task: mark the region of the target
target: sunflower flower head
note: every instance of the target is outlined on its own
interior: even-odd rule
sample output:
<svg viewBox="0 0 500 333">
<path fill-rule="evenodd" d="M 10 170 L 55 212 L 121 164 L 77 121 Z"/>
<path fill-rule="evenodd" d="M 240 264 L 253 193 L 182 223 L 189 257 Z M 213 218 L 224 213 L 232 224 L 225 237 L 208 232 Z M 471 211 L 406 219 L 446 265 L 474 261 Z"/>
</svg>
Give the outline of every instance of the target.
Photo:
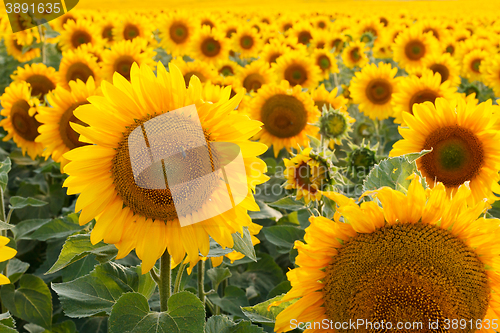
<svg viewBox="0 0 500 333">
<path fill-rule="evenodd" d="M 296 189 L 296 200 L 304 199 L 306 205 L 311 201 L 316 201 L 322 198 L 321 192 L 327 186 L 333 184 L 334 174 L 336 170 L 330 159 L 324 158 L 314 151 L 309 147 L 294 156 L 290 159 L 284 159 L 284 163 L 286 168 L 284 175 L 286 179 L 285 189 Z"/>
<path fill-rule="evenodd" d="M 7 246 L 7 245 L 10 241 L 9 237 L 0 236 L 0 262 L 3 262 L 7 260 L 11 259 L 17 254 L 17 250 Z M 0 285 L 8 284 L 11 283 L 9 279 L 9 278 L 2 274 L 0 274 Z"/>
<path fill-rule="evenodd" d="M 256 185 L 266 181 L 266 164 L 257 157 L 268 149 L 264 144 L 248 141 L 260 130 L 261 123 L 233 111 L 243 96 L 240 94 L 229 100 L 229 89 L 216 104 L 202 100 L 202 84 L 194 75 L 186 86 L 183 75 L 175 65 L 169 64 L 169 73 L 160 61 L 156 76 L 148 65 L 132 65 L 129 81 L 117 73 L 113 77 L 113 84 L 104 81 L 102 85 L 103 97 L 88 98 L 90 103 L 74 111 L 74 116 L 87 125 L 73 124 L 72 128 L 90 145 L 76 148 L 63 155 L 70 161 L 63 170 L 69 175 L 64 184 L 69 194 L 81 193 L 74 209 L 81 212 L 79 221 L 82 225 L 96 219 L 90 240 L 94 245 L 102 240 L 118 247 L 118 258 L 124 258 L 133 248 L 142 262 L 142 272 L 147 273 L 166 250 L 171 256 L 174 264 L 179 264 L 187 254 L 191 266 L 198 261 L 199 255 L 207 256 L 209 251 L 209 235 L 223 247 L 234 247 L 232 233 L 241 232 L 252 223 L 247 210 L 259 210 L 252 193 Z M 235 179 L 230 172 L 219 177 L 213 168 L 229 158 L 215 147 L 239 147 L 244 170 L 253 170 L 242 177 L 240 172 Z M 222 178 L 237 183 L 242 190 L 237 200 L 229 201 L 227 185 L 220 183 Z M 211 151 L 190 148 L 195 141 L 210 145 Z M 167 159 L 157 156 L 173 145 L 175 153 Z M 180 137 L 178 131 L 191 133 L 192 137 Z M 166 175 L 175 176 L 167 184 Z M 154 155 L 157 162 L 149 160 Z M 219 204 L 224 202 L 224 209 Z"/>
<path fill-rule="evenodd" d="M 344 110 L 340 109 L 336 109 L 330 105 L 324 105 L 321 111 L 322 113 L 319 122 L 320 134 L 324 136 L 329 141 L 329 145 L 332 150 L 334 145 L 334 144 L 341 145 L 343 140 L 347 138 L 349 134 L 352 130 L 352 125 L 355 121 L 355 119 L 349 116 L 349 114 Z"/>
<path fill-rule="evenodd" d="M 326 321 L 336 323 L 355 321 L 360 318 L 365 321 L 352 331 L 370 331 L 369 323 L 382 322 L 395 328 L 398 322 L 419 322 L 422 326 L 417 331 L 430 331 L 429 322 L 438 320 L 442 324 L 445 319 L 466 318 L 475 322 L 495 319 L 500 308 L 496 300 L 499 286 L 497 257 L 500 246 L 495 240 L 500 236 L 497 219 L 488 219 L 481 217 L 487 205 L 484 201 L 474 205 L 468 205 L 465 199 L 470 193 L 470 188 L 463 184 L 454 197 L 448 197 L 444 186 L 440 184 L 429 190 L 424 189 L 419 177 L 415 175 L 406 194 L 387 187 L 365 193 L 364 196 L 376 197 L 378 201 L 365 201 L 359 204 L 344 196 L 334 192 L 326 192 L 322 194 L 338 204 L 335 222 L 322 216 L 310 218 L 311 225 L 306 229 L 305 242 L 295 241 L 295 248 L 299 251 L 295 263 L 297 267 L 286 274 L 293 288 L 278 302 L 274 302 L 271 306 L 287 301 L 299 299 L 276 317 L 275 331 L 279 333 L 291 331 L 293 321 L 316 324 Z M 311 325 L 306 332 L 327 333 L 333 330 Z"/>
<path fill-rule="evenodd" d="M 350 176 L 354 178 L 361 179 L 368 175 L 370 171 L 378 162 L 377 154 L 379 143 L 372 147 L 363 140 L 361 144 L 359 145 L 350 144 L 351 151 L 347 153 L 346 161 L 347 165 L 347 171 Z"/>
</svg>

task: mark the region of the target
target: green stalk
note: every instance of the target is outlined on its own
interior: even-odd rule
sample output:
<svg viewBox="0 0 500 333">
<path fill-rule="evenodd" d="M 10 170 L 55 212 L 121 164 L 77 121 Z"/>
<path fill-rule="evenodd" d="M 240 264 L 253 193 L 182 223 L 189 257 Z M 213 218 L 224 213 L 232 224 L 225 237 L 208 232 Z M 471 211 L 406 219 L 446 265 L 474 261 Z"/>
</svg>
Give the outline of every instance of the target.
<svg viewBox="0 0 500 333">
<path fill-rule="evenodd" d="M 187 265 L 187 263 L 184 263 L 184 260 L 180 265 L 175 280 L 174 284 L 174 288 L 173 292 L 174 294 L 179 292 L 181 287 L 181 282 L 184 270 Z"/>
<path fill-rule="evenodd" d="M 205 261 L 201 260 L 197 263 L 198 269 L 198 294 L 199 298 L 205 307 L 205 298 L 204 283 L 205 265 Z"/>
<path fill-rule="evenodd" d="M 40 37 L 42 44 L 42 46 L 40 50 L 41 52 L 42 63 L 45 64 L 46 64 L 46 58 L 45 35 L 42 25 L 39 25 L 37 26 Z"/>
<path fill-rule="evenodd" d="M 166 249 L 160 260 L 160 273 L 159 282 L 158 286 L 160 295 L 160 308 L 161 312 L 168 311 L 168 300 L 171 295 L 171 259 L 170 255 Z"/>
</svg>

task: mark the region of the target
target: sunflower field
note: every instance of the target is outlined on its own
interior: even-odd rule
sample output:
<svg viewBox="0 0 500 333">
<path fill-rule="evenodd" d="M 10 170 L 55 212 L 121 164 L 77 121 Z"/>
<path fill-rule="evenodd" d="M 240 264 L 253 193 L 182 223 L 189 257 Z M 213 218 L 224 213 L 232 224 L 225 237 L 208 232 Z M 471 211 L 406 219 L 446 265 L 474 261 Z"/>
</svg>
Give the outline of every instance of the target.
<svg viewBox="0 0 500 333">
<path fill-rule="evenodd" d="M 146 3 L 82 0 L 80 5 L 56 19 L 27 30 L 30 14 L 0 12 L 0 332 L 59 333 L 163 333 L 495 332 L 500 331 L 500 39 L 500 1 L 350 1 L 258 1 L 237 6 L 230 2 L 193 1 Z"/>
</svg>

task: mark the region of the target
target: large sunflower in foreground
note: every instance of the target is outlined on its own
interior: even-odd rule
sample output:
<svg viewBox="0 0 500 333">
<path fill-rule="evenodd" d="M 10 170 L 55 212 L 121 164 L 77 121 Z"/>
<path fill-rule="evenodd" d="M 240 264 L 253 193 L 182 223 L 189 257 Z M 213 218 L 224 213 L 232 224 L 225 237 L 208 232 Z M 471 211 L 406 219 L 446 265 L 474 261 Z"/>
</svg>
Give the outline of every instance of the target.
<svg viewBox="0 0 500 333">
<path fill-rule="evenodd" d="M 403 113 L 412 113 L 414 105 L 428 101 L 433 102 L 439 97 L 450 99 L 455 97 L 456 87 L 451 87 L 449 81 L 441 82 L 441 76 L 438 72 L 434 73 L 430 70 L 425 70 L 421 77 L 415 75 L 411 75 L 400 80 L 398 92 L 394 94 L 393 98 L 395 122 L 404 124 Z"/>
<path fill-rule="evenodd" d="M 398 327 L 405 332 L 450 332 L 459 330 L 444 329 L 447 324 L 450 328 L 453 322 L 466 321 L 468 327 L 462 332 L 489 331 L 485 328 L 498 320 L 500 309 L 498 298 L 500 283 L 498 261 L 500 246 L 496 241 L 500 235 L 499 220 L 480 217 L 487 205 L 484 201 L 470 207 L 464 199 L 471 191 L 463 184 L 455 196 L 449 199 L 442 183 L 429 190 L 424 190 L 417 176 L 410 184 L 407 195 L 387 187 L 364 194 L 374 195 L 381 204 L 371 201 L 356 204 L 353 200 L 337 193 L 327 192 L 323 194 L 336 202 L 338 206 L 334 221 L 321 217 L 311 217 L 304 239 L 306 243 L 295 241 L 295 248 L 299 251 L 294 263 L 299 266 L 286 274 L 293 288 L 279 302 L 299 299 L 280 313 L 276 318 L 275 331 L 279 333 L 292 330 L 299 323 L 308 328 L 303 333 L 358 332 L 378 332 L 396 330 L 399 323 L 411 325 Z M 428 325 L 438 320 L 439 329 Z"/>
<path fill-rule="evenodd" d="M 242 95 L 227 101 L 228 95 L 217 103 L 204 102 L 201 98 L 202 87 L 200 81 L 193 77 L 187 89 L 181 72 L 173 65 L 169 65 L 170 73 L 158 62 L 156 77 L 150 67 L 133 64 L 130 82 L 117 73 L 113 78 L 113 84 L 104 81 L 102 85 L 103 97 L 90 99 L 91 104 L 82 106 L 74 112 L 75 116 L 89 127 L 73 124 L 73 128 L 81 135 L 80 139 L 94 145 L 76 148 L 63 156 L 70 160 L 64 170 L 69 176 L 65 183 L 69 194 L 81 193 L 76 204 L 76 210 L 81 212 L 80 223 L 85 224 L 95 218 L 96 222 L 91 234 L 91 241 L 94 245 L 102 240 L 107 243 L 115 244 L 119 251 L 118 258 L 124 258 L 133 248 L 142 262 L 142 272 L 147 273 L 166 250 L 172 257 L 174 264 L 180 263 L 187 253 L 191 265 L 197 261 L 199 254 L 206 256 L 209 250 L 209 235 L 223 247 L 233 247 L 232 233 L 243 231 L 243 227 L 252 224 L 246 210 L 258 210 L 250 190 L 267 180 L 265 163 L 255 156 L 262 154 L 266 149 L 265 145 L 250 142 L 249 138 L 258 132 L 261 124 L 233 111 Z M 221 187 L 211 167 L 207 169 L 206 159 L 200 155 L 203 151 L 187 149 L 165 162 L 160 167 L 181 177 L 182 183 L 189 180 L 191 185 L 178 188 L 179 184 L 148 184 L 156 179 L 158 162 L 138 173 L 134 173 L 134 167 L 142 166 L 145 154 L 160 153 L 170 144 L 188 144 L 194 139 L 209 143 L 232 143 L 239 146 L 247 172 L 248 192 L 242 202 L 225 211 L 217 211 L 224 191 L 227 197 L 227 187 Z M 195 105 L 199 120 L 197 124 L 192 113 L 186 114 L 177 109 Z M 213 216 L 198 223 L 181 227 L 180 220 L 193 221 L 209 215 Z M 189 160 L 184 162 L 191 168 L 179 170 L 172 158 Z M 210 162 L 219 162 L 224 156 L 211 149 Z M 197 137 L 179 138 L 178 131 L 187 131 Z M 141 133 L 147 133 L 149 142 L 146 150 L 144 134 L 140 142 Z M 167 115 L 175 120 L 167 122 L 163 120 Z M 162 138 L 159 134 L 168 134 L 170 129 L 172 135 Z M 164 128 L 159 131 L 155 124 Z"/>
<path fill-rule="evenodd" d="M 88 144 L 79 140 L 79 136 L 71 127 L 70 122 L 79 123 L 77 124 L 86 125 L 74 116 L 74 111 L 81 105 L 89 104 L 88 97 L 102 95 L 99 87 L 97 88 L 93 78 L 89 77 L 86 83 L 79 80 L 69 82 L 69 91 L 62 87 L 59 87 L 47 96 L 47 100 L 51 107 L 39 107 L 36 118 L 41 125 L 38 130 L 40 134 L 35 141 L 43 144 L 44 148 L 43 156 L 50 157 L 56 162 L 61 163 L 61 171 L 68 162 L 62 155 L 68 151 Z"/>
<path fill-rule="evenodd" d="M 39 104 L 39 100 L 31 96 L 31 92 L 29 84 L 24 82 L 13 82 L 10 86 L 5 89 L 5 93 L 0 98 L 2 108 L 1 113 L 5 118 L 0 121 L 0 125 L 9 133 L 2 139 L 5 141 L 12 139 L 22 150 L 23 155 L 27 154 L 33 159 L 42 154 L 43 148 L 42 144 L 35 142 L 35 138 L 39 135 L 38 130 L 40 123 L 36 120 L 34 116 L 37 112 L 36 108 Z"/>
<path fill-rule="evenodd" d="M 292 51 L 278 58 L 273 66 L 276 76 L 277 82 L 284 80 L 288 81 L 291 86 L 299 85 L 305 88 L 315 88 L 321 78 L 321 70 L 308 55 L 307 53 L 300 51 Z"/>
<path fill-rule="evenodd" d="M 195 76 L 199 79 L 201 83 L 206 83 L 204 82 L 215 80 L 218 76 L 215 68 L 211 65 L 201 61 L 197 60 L 186 62 L 180 58 L 172 59 L 172 62 L 181 72 L 184 78 L 187 87 L 189 86 L 189 82 L 191 77 Z"/>
<path fill-rule="evenodd" d="M 393 115 L 393 108 L 391 104 L 393 98 L 393 94 L 397 91 L 397 84 L 399 80 L 395 76 L 398 70 L 397 68 L 392 68 L 390 64 L 386 64 L 380 63 L 379 66 L 372 64 L 366 66 L 359 72 L 355 73 L 355 78 L 351 81 L 350 90 L 354 104 L 359 104 L 359 110 L 372 119 L 387 119 Z"/>
<path fill-rule="evenodd" d="M 434 104 L 428 102 L 414 106 L 413 115 L 406 112 L 403 116 L 409 128 L 400 128 L 399 130 L 404 139 L 395 143 L 389 156 L 395 156 L 432 149 L 432 151 L 417 160 L 418 168 L 431 187 L 436 181 L 443 183 L 450 194 L 454 193 L 461 184 L 469 181 L 472 192 L 471 200 L 478 202 L 486 198 L 490 199 L 494 198 L 493 192 L 500 193 L 500 187 L 497 183 L 500 179 L 498 172 L 500 168 L 500 147 L 498 143 L 500 132 L 494 128 L 493 114 L 495 109 L 491 104 L 491 100 L 478 105 L 473 101 L 466 101 L 461 98 L 449 101 L 439 97 Z"/>
<path fill-rule="evenodd" d="M 307 135 L 315 136 L 319 129 L 311 124 L 317 121 L 320 114 L 311 97 L 307 92 L 303 92 L 301 86 L 291 87 L 288 81 L 284 80 L 279 84 L 271 84 L 261 87 L 248 106 L 248 110 L 250 117 L 263 123 L 263 129 L 253 137 L 269 146 L 273 146 L 275 156 L 278 156 L 280 149 L 286 148 L 289 152 L 292 148 L 296 149 L 299 145 L 303 147 L 308 146 L 309 142 Z"/>
<path fill-rule="evenodd" d="M 33 97 L 38 97 L 42 99 L 49 92 L 56 88 L 59 82 L 59 80 L 56 71 L 53 67 L 48 67 L 42 63 L 34 63 L 30 65 L 27 64 L 23 67 L 18 67 L 16 71 L 11 75 L 12 80 L 17 82 L 24 81 L 30 84 L 31 88 L 31 93 Z"/>
<path fill-rule="evenodd" d="M 17 254 L 17 250 L 14 249 L 7 246 L 6 246 L 10 241 L 10 239 L 6 237 L 2 236 L 0 236 L 0 262 L 3 262 L 7 260 L 11 259 Z M 9 278 L 2 274 L 0 274 L 0 285 L 8 284 L 11 283 L 9 279 Z"/>
</svg>

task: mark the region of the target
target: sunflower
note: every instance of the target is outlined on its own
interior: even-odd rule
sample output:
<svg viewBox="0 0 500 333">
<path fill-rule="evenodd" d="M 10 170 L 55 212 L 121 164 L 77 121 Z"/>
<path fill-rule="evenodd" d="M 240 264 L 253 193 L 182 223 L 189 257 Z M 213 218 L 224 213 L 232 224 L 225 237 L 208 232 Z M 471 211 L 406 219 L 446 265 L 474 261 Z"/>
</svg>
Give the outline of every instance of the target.
<svg viewBox="0 0 500 333">
<path fill-rule="evenodd" d="M 70 11 L 72 12 L 68 12 L 52 21 L 56 22 L 55 23 L 55 30 L 60 31 L 64 30 L 64 25 L 70 21 L 74 21 L 75 22 L 84 18 L 81 15 L 78 11 Z"/>
<path fill-rule="evenodd" d="M 321 78 L 321 70 L 314 62 L 314 60 L 308 57 L 307 53 L 299 51 L 292 51 L 278 58 L 273 66 L 276 74 L 276 78 L 278 82 L 285 80 L 289 82 L 291 86 L 295 86 L 299 85 L 305 88 L 315 88 Z"/>
<path fill-rule="evenodd" d="M 349 134 L 352 130 L 352 125 L 356 120 L 348 115 L 348 111 L 341 108 L 335 109 L 331 104 L 327 106 L 325 105 L 321 110 L 321 117 L 319 121 L 319 133 L 327 140 L 329 148 L 333 150 L 335 145 L 342 145 L 342 140 L 347 139 Z"/>
<path fill-rule="evenodd" d="M 358 67 L 363 68 L 369 61 L 368 56 L 365 54 L 368 50 L 365 43 L 358 41 L 354 42 L 351 42 L 346 46 L 342 52 L 342 59 L 346 67 L 351 68 Z"/>
<path fill-rule="evenodd" d="M 354 77 L 351 82 L 350 87 L 351 95 L 354 103 L 359 105 L 359 110 L 372 119 L 378 119 L 382 120 L 393 116 L 393 108 L 392 106 L 393 94 L 397 92 L 399 79 L 395 78 L 398 68 L 392 68 L 390 64 L 379 63 L 379 66 L 372 64 L 364 67 L 360 72 L 356 72 Z"/>
<path fill-rule="evenodd" d="M 98 64 L 100 64 L 102 61 L 102 54 L 104 50 L 101 46 L 92 44 L 83 44 L 76 49 L 78 50 L 82 50 L 82 51 L 90 54 L 96 58 Z"/>
<path fill-rule="evenodd" d="M 233 45 L 232 46 L 232 50 L 239 54 L 239 57 L 243 59 L 256 58 L 262 46 L 262 41 L 260 36 L 256 29 L 251 27 L 248 25 L 244 25 L 239 27 L 237 31 L 232 38 Z"/>
<path fill-rule="evenodd" d="M 56 88 L 59 82 L 59 80 L 55 69 L 51 67 L 48 67 L 42 63 L 34 63 L 30 65 L 26 64 L 23 69 L 23 67 L 18 67 L 11 76 L 13 81 L 18 82 L 25 81 L 30 84 L 31 89 L 31 93 L 33 97 L 39 97 L 42 101 L 46 94 Z"/>
<path fill-rule="evenodd" d="M 76 21 L 70 20 L 64 24 L 64 28 L 61 32 L 60 38 L 59 45 L 62 51 L 74 50 L 80 46 L 80 45 L 90 43 L 88 44 L 102 45 L 104 41 L 98 31 L 94 24 L 87 20 L 81 19 Z"/>
<path fill-rule="evenodd" d="M 113 41 L 133 40 L 137 38 L 143 38 L 149 42 L 153 42 L 153 29 L 149 19 L 141 15 L 133 14 L 126 16 L 121 20 L 116 23 L 112 30 L 113 37 Z"/>
<path fill-rule="evenodd" d="M 436 39 L 430 33 L 424 34 L 420 28 L 416 26 L 414 26 L 399 33 L 393 46 L 394 60 L 404 69 L 422 66 L 422 61 L 433 53 L 439 51 L 439 45 Z"/>
<path fill-rule="evenodd" d="M 213 103 L 217 103 L 222 100 L 225 100 L 226 95 L 229 95 L 229 98 L 234 98 L 241 89 L 237 93 L 237 89 L 233 89 L 232 83 L 236 83 L 238 80 L 233 80 L 232 76 L 228 81 L 225 77 L 220 80 L 217 78 L 216 80 L 221 82 L 215 82 L 207 81 L 203 86 L 202 96 L 201 98 L 205 101 L 211 102 Z"/>
<path fill-rule="evenodd" d="M 487 60 L 481 68 L 484 76 L 484 81 L 488 86 L 492 88 L 496 96 L 500 96 L 500 56 L 496 56 L 491 58 Z"/>
<path fill-rule="evenodd" d="M 374 37 L 375 37 L 377 41 L 379 40 L 383 30 L 385 29 L 383 25 L 378 18 L 374 17 L 364 19 L 357 25 L 356 30 L 356 38 L 366 43 L 370 42 L 370 41 L 367 35 L 369 33 Z"/>
<path fill-rule="evenodd" d="M 128 79 L 130 79 L 130 71 L 133 63 L 137 63 L 140 65 L 145 64 L 152 67 L 155 65 L 153 58 L 157 53 L 149 48 L 145 47 L 146 42 L 139 38 L 132 40 L 124 40 L 113 44 L 110 50 L 104 50 L 102 56 L 102 77 L 110 82 L 115 72 L 116 72 Z"/>
<path fill-rule="evenodd" d="M 274 154 L 277 157 L 281 149 L 285 148 L 290 152 L 292 148 L 296 148 L 299 146 L 307 147 L 309 140 L 307 135 L 315 136 L 319 129 L 311 124 L 317 121 L 320 114 L 311 97 L 307 92 L 303 92 L 301 86 L 297 86 L 291 87 L 288 81 L 284 80 L 279 84 L 271 84 L 262 86 L 256 95 L 251 101 L 248 110 L 252 119 L 263 122 L 263 129 L 253 137 L 268 146 L 273 146 Z"/>
<path fill-rule="evenodd" d="M 382 331 L 381 324 L 388 330 L 395 329 L 399 323 L 409 323 L 414 331 L 426 332 L 437 331 L 430 323 L 439 324 L 439 332 L 447 321 L 465 319 L 471 323 L 496 322 L 500 309 L 497 301 L 499 285 L 497 256 L 500 247 L 495 241 L 500 235 L 497 219 L 485 219 L 480 216 L 485 209 L 486 203 L 482 202 L 474 206 L 468 206 L 462 198 L 471 191 L 465 186 L 461 186 L 459 194 L 451 199 L 445 196 L 444 187 L 440 184 L 426 192 L 416 176 L 410 184 L 407 195 L 387 187 L 364 194 L 374 195 L 378 200 L 356 204 L 354 200 L 333 192 L 322 193 L 336 202 L 338 207 L 333 221 L 321 216 L 309 218 L 310 226 L 306 228 L 305 243 L 296 240 L 294 247 L 299 251 L 295 260 L 296 268 L 286 274 L 293 288 L 278 302 L 274 302 L 270 307 L 286 301 L 298 300 L 280 313 L 276 318 L 275 331 L 279 333 L 292 330 L 296 323 L 304 323 L 306 333 L 324 333 L 336 331 L 345 323 L 344 332 Z M 475 327 L 463 331 L 476 332 Z"/>
<path fill-rule="evenodd" d="M 456 59 L 456 51 L 458 46 L 458 42 L 455 39 L 452 34 L 448 34 L 444 36 L 440 42 L 441 47 L 442 51 L 447 53 L 449 54 Z"/>
<path fill-rule="evenodd" d="M 203 26 L 196 34 L 193 38 L 193 41 L 191 45 L 191 52 L 193 58 L 212 64 L 228 57 L 230 45 L 229 44 L 229 40 L 219 31 L 211 28 L 207 26 Z"/>
<path fill-rule="evenodd" d="M 435 73 L 439 73 L 441 76 L 441 82 L 449 81 L 451 86 L 457 86 L 461 83 L 460 74 L 460 68 L 458 62 L 453 58 L 451 54 L 447 53 L 440 54 L 436 53 L 429 56 L 424 59 L 422 63 L 424 67 L 431 69 Z"/>
<path fill-rule="evenodd" d="M 37 98 L 31 97 L 30 85 L 23 80 L 22 82 L 14 82 L 6 88 L 4 93 L 0 98 L 2 108 L 1 113 L 5 118 L 0 121 L 0 125 L 9 133 L 2 140 L 7 141 L 12 138 L 16 145 L 22 149 L 23 156 L 27 153 L 33 160 L 43 152 L 43 145 L 34 141 L 38 134 L 38 128 L 40 124 L 34 117 L 36 113 L 39 102 Z"/>
<path fill-rule="evenodd" d="M 239 26 L 239 22 L 237 21 L 232 20 L 227 22 L 226 22 L 220 27 L 220 31 L 221 31 L 225 34 L 226 38 L 231 39 L 238 30 Z"/>
<path fill-rule="evenodd" d="M 102 96 L 100 88 L 97 88 L 92 76 L 90 76 L 86 82 L 79 80 L 69 81 L 69 91 L 62 87 L 57 88 L 46 97 L 51 107 L 39 107 L 36 119 L 41 125 L 38 130 L 40 134 L 35 140 L 43 145 L 45 149 L 43 154 L 46 158 L 50 156 L 55 162 L 61 163 L 61 171 L 68 162 L 63 156 L 63 154 L 75 148 L 83 146 L 88 144 L 79 140 L 79 135 L 70 127 L 70 122 L 86 126 L 87 125 L 74 116 L 74 111 L 81 105 L 89 104 L 87 99 L 92 96 Z"/>
<path fill-rule="evenodd" d="M 260 59 L 261 59 L 267 62 L 271 65 L 275 63 L 276 63 L 277 59 L 282 56 L 290 52 L 292 49 L 285 44 L 272 40 L 271 39 L 271 43 L 265 44 L 260 55 Z"/>
<path fill-rule="evenodd" d="M 113 29 L 115 28 L 118 17 L 117 17 L 111 13 L 110 16 L 104 16 L 101 20 L 97 22 L 97 29 L 100 33 L 102 39 L 106 41 L 106 44 L 110 45 L 110 44 L 114 42 Z"/>
<path fill-rule="evenodd" d="M 343 51 L 345 46 L 347 42 L 347 39 L 345 35 L 338 33 L 332 33 L 334 34 L 330 34 L 329 42 L 327 44 L 329 48 L 333 50 L 334 54 L 339 54 Z"/>
<path fill-rule="evenodd" d="M 439 97 L 450 99 L 455 97 L 456 88 L 450 86 L 450 82 L 448 81 L 441 83 L 441 75 L 438 73 L 434 73 L 430 70 L 426 70 L 420 78 L 414 75 L 407 77 L 401 78 L 400 82 L 398 86 L 398 91 L 393 96 L 394 111 L 395 123 L 404 124 L 403 113 L 413 113 L 413 109 L 414 105 L 428 101 L 433 103 Z"/>
<path fill-rule="evenodd" d="M 219 22 L 220 21 L 216 14 L 212 12 L 207 11 L 203 11 L 198 15 L 197 20 L 201 25 L 203 29 L 205 26 L 210 28 L 210 29 L 218 27 L 217 26 L 217 22 Z"/>
<path fill-rule="evenodd" d="M 234 76 L 238 71 L 241 67 L 237 62 L 227 59 L 226 60 L 222 60 L 218 62 L 215 66 L 219 75 L 224 76 Z"/>
<path fill-rule="evenodd" d="M 257 92 L 263 85 L 268 84 L 275 82 L 275 75 L 273 71 L 270 67 L 268 63 L 260 60 L 253 62 L 245 67 L 241 67 L 238 71 L 236 77 L 241 83 L 247 92 Z"/>
<path fill-rule="evenodd" d="M 309 21 L 303 21 L 298 23 L 294 24 L 293 28 L 287 31 L 287 35 L 294 44 L 301 43 L 299 44 L 308 45 L 313 37 L 314 32 L 314 28 L 312 26 Z"/>
<path fill-rule="evenodd" d="M 173 12 L 160 21 L 159 32 L 159 36 L 161 39 L 160 45 L 165 49 L 167 53 L 175 57 L 187 54 L 191 41 L 192 41 L 198 27 L 199 22 L 193 20 L 190 14 L 184 11 L 176 11 L 178 12 Z"/>
<path fill-rule="evenodd" d="M 141 268 L 143 273 L 147 273 L 167 250 L 175 264 L 181 263 L 187 253 L 191 266 L 198 261 L 199 254 L 206 256 L 209 250 L 209 235 L 223 247 L 233 247 L 232 233 L 243 233 L 243 227 L 252 225 L 246 210 L 258 210 L 251 191 L 256 185 L 267 181 L 265 162 L 256 157 L 266 150 L 265 145 L 249 142 L 249 138 L 260 130 L 260 123 L 233 111 L 242 95 L 229 100 L 222 100 L 215 104 L 203 101 L 201 97 L 202 86 L 199 80 L 192 79 L 187 89 L 180 71 L 173 65 L 169 65 L 169 73 L 162 64 L 158 63 L 156 77 L 150 67 L 133 65 L 131 75 L 132 84 L 119 75 L 113 76 L 113 84 L 102 82 L 104 98 L 90 100 L 91 104 L 80 107 L 74 115 L 89 126 L 72 125 L 91 145 L 77 148 L 63 155 L 70 161 L 63 170 L 69 175 L 64 184 L 70 194 L 81 193 L 76 204 L 76 211 L 82 210 L 79 223 L 84 224 L 95 218 L 97 222 L 91 233 L 91 241 L 94 245 L 102 240 L 107 243 L 115 244 L 119 251 L 117 258 L 124 258 L 133 248 L 142 262 Z M 214 148 L 229 144 L 236 145 L 242 150 L 244 168 L 253 171 L 246 174 L 247 183 L 244 187 L 247 193 L 242 196 L 235 195 L 236 187 L 233 196 L 235 200 L 228 205 L 223 196 L 228 194 L 226 184 L 219 184 L 219 178 L 194 149 L 184 151 L 183 157 L 190 159 L 179 163 L 191 166 L 182 172 L 172 160 L 178 155 L 172 155 L 163 168 L 169 173 L 180 173 L 182 182 L 189 182 L 189 186 L 178 184 L 153 184 L 156 164 L 145 166 L 141 164 L 145 152 L 141 147 L 141 128 L 148 133 L 148 154 L 163 152 L 166 145 L 191 144 L 194 148 L 202 141 L 211 144 L 212 149 L 208 165 L 223 158 L 223 150 Z M 133 167 L 148 168 L 139 174 L 134 174 Z M 179 138 L 179 132 L 184 132 L 195 137 Z M 155 125 L 162 127 L 160 132 L 155 131 Z M 172 129 L 172 136 L 164 137 Z M 216 209 L 223 204 L 227 209 Z M 229 179 L 238 183 L 230 174 Z M 174 120 L 165 122 L 167 117 Z"/>
<path fill-rule="evenodd" d="M 0 236 L 0 262 L 3 262 L 7 260 L 11 259 L 17 254 L 17 250 L 14 249 L 7 246 L 7 245 L 10 241 L 9 237 Z M 2 274 L 0 274 L 0 285 L 9 284 L 11 283 L 8 277 L 7 277 Z"/>
<path fill-rule="evenodd" d="M 40 57 L 40 48 L 32 48 L 27 51 L 23 53 L 23 47 L 30 45 L 34 42 L 34 37 L 30 32 L 27 36 L 25 41 L 18 40 L 18 36 L 21 33 L 12 33 L 4 35 L 4 46 L 5 44 L 7 54 L 10 55 L 18 61 L 22 63 L 22 62 L 26 62 L 34 59 Z"/>
<path fill-rule="evenodd" d="M 205 63 L 201 61 L 197 60 L 190 62 L 186 62 L 181 59 L 175 59 L 171 61 L 181 72 L 183 76 L 185 81 L 186 87 L 188 87 L 191 77 L 196 76 L 200 81 L 202 83 L 215 80 L 218 76 L 215 68 L 210 64 Z"/>
<path fill-rule="evenodd" d="M 64 88 L 69 89 L 69 82 L 79 80 L 86 82 L 91 76 L 97 85 L 101 80 L 101 69 L 97 62 L 97 58 L 79 48 L 77 49 L 63 52 L 58 74 L 61 84 Z"/>
<path fill-rule="evenodd" d="M 311 56 L 315 61 L 316 65 L 321 69 L 323 79 L 328 80 L 331 73 L 338 73 L 339 71 L 334 54 L 326 50 L 322 49 L 317 49 L 312 52 Z"/>
<path fill-rule="evenodd" d="M 338 87 L 334 88 L 330 93 L 325 87 L 324 84 L 322 84 L 313 90 L 309 90 L 312 98 L 319 111 L 322 111 L 324 106 L 327 106 L 328 109 L 330 104 L 330 106 L 337 110 L 341 109 L 347 112 L 347 105 L 348 101 L 342 94 L 338 96 Z"/>
<path fill-rule="evenodd" d="M 481 67 L 481 63 L 489 57 L 488 52 L 483 50 L 477 49 L 479 50 L 474 50 L 465 55 L 463 59 L 462 70 L 462 76 L 468 79 L 470 82 L 475 81 L 480 81 L 482 78 Z"/>
<path fill-rule="evenodd" d="M 296 189 L 296 200 L 304 199 L 305 203 L 307 204 L 311 201 L 316 201 L 320 200 L 322 196 L 320 191 L 323 189 L 327 176 L 325 171 L 328 167 L 321 163 L 317 155 L 312 154 L 312 148 L 307 148 L 294 156 L 290 159 L 285 158 L 283 159 L 286 170 L 283 172 L 286 179 L 285 189 Z"/>
<path fill-rule="evenodd" d="M 417 166 L 431 187 L 436 181 L 443 183 L 449 194 L 454 194 L 459 186 L 465 182 L 469 182 L 472 193 L 471 201 L 478 202 L 486 198 L 490 199 L 494 198 L 493 192 L 500 193 L 500 187 L 497 183 L 500 179 L 498 172 L 500 168 L 500 147 L 497 143 L 500 137 L 498 131 L 493 128 L 493 114 L 495 109 L 491 104 L 491 99 L 478 105 L 473 101 L 466 101 L 460 98 L 449 101 L 439 97 L 434 104 L 428 102 L 415 106 L 413 115 L 408 113 L 403 115 L 405 121 L 409 128 L 399 128 L 403 139 L 394 144 L 389 156 L 397 156 L 408 153 L 419 152 L 424 149 L 432 149 L 433 151 L 423 156 L 417 160 Z"/>
<path fill-rule="evenodd" d="M 439 41 L 446 35 L 446 30 L 444 26 L 441 21 L 437 20 L 425 19 L 418 21 L 418 25 L 421 30 L 424 34 L 429 33 L 435 38 Z"/>
<path fill-rule="evenodd" d="M 317 30 L 313 30 L 312 37 L 310 41 L 309 48 L 311 50 L 319 49 L 323 50 L 325 49 L 329 50 L 330 49 L 328 45 L 329 40 L 330 38 L 330 34 L 327 30 L 321 29 L 315 29 Z"/>
</svg>

